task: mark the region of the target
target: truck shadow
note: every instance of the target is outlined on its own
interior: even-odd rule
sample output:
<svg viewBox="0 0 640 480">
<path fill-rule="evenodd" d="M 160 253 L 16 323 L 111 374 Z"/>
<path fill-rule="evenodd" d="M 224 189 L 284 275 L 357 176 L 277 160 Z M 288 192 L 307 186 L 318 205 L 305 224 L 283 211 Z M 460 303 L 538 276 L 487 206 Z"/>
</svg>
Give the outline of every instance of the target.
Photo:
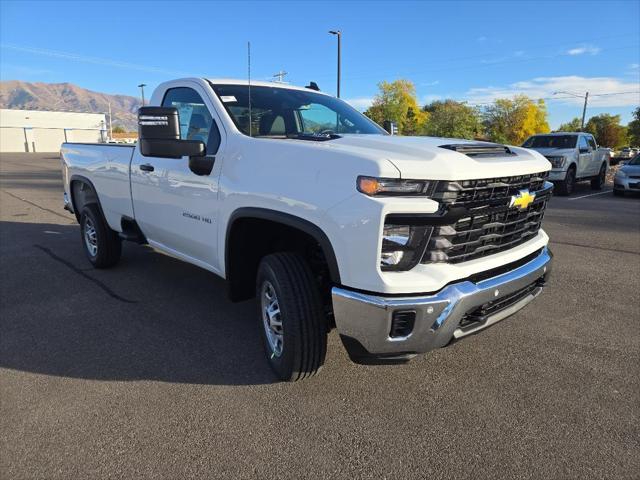
<svg viewBox="0 0 640 480">
<path fill-rule="evenodd" d="M 78 225 L 70 225 L 0 222 L 0 333 L 0 368 L 75 378 L 114 381 L 146 380 L 183 383 L 241 385 L 272 383 L 276 380 L 265 359 L 253 301 L 234 304 L 227 299 L 225 282 L 213 274 L 138 245 L 124 244 L 122 261 L 110 270 L 94 270 L 87 261 L 81 248 Z"/>
</svg>

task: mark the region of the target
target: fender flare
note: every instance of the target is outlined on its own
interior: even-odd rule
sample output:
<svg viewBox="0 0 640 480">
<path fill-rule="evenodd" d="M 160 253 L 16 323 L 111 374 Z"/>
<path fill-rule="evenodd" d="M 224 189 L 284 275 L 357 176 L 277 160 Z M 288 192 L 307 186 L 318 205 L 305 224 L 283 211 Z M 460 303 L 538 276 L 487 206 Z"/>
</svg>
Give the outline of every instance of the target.
<svg viewBox="0 0 640 480">
<path fill-rule="evenodd" d="M 337 259 L 331 242 L 322 229 L 313 223 L 300 217 L 286 213 L 274 210 L 256 207 L 241 207 L 232 212 L 227 223 L 227 227 L 225 237 L 225 271 L 229 273 L 229 239 L 232 228 L 236 220 L 244 218 L 253 218 L 271 221 L 295 228 L 305 233 L 315 239 L 320 246 L 327 262 L 330 276 L 333 283 L 340 285 L 340 274 Z"/>
<path fill-rule="evenodd" d="M 78 221 L 81 213 L 76 205 L 76 201 L 74 193 L 73 184 L 75 182 L 81 182 L 87 185 L 92 191 L 95 196 L 99 211 L 103 218 L 106 218 L 103 211 L 100 200 L 97 190 L 91 180 L 84 176 L 75 174 L 70 177 L 69 184 L 69 193 L 72 206 L 75 214 Z"/>
</svg>

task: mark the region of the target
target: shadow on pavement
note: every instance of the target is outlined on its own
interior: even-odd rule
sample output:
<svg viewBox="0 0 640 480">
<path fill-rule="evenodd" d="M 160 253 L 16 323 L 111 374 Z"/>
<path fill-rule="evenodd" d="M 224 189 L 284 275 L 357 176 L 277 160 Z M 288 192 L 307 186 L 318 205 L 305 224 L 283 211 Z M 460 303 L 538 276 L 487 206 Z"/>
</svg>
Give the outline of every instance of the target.
<svg viewBox="0 0 640 480">
<path fill-rule="evenodd" d="M 276 380 L 265 360 L 253 301 L 233 304 L 227 299 L 225 282 L 213 274 L 138 245 L 124 244 L 122 261 L 111 270 L 94 270 L 81 251 L 78 225 L 68 225 L 0 222 L 0 367 L 42 374 L 87 379 L 119 381 L 145 380 L 184 383 L 242 385 L 271 383 Z"/>
</svg>

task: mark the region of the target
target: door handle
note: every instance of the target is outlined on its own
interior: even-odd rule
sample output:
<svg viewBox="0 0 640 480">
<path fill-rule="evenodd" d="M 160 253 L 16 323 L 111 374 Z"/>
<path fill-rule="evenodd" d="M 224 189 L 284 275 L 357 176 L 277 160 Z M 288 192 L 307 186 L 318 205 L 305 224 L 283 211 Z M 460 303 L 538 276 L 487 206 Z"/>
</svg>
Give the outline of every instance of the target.
<svg viewBox="0 0 640 480">
<path fill-rule="evenodd" d="M 150 164 L 146 163 L 148 164 L 143 164 L 139 167 L 141 171 L 148 172 L 153 172 L 154 170 L 154 166 Z"/>
</svg>

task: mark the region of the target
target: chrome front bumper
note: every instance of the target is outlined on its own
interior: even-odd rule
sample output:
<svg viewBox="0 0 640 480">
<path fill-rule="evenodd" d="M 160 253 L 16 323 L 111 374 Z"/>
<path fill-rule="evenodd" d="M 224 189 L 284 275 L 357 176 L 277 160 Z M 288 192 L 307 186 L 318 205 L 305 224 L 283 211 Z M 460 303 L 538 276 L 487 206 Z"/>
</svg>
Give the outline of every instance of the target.
<svg viewBox="0 0 640 480">
<path fill-rule="evenodd" d="M 527 263 L 508 272 L 475 283 L 467 280 L 449 285 L 433 295 L 405 297 L 392 297 L 361 293 L 337 287 L 332 288 L 333 307 L 337 329 L 352 359 L 357 361 L 361 357 L 398 358 L 428 351 L 448 344 L 452 338 L 460 338 L 485 328 L 518 311 L 536 297 L 542 290 L 541 281 L 550 273 L 552 256 L 546 246 L 538 256 Z M 490 315 L 479 325 L 461 328 L 460 323 L 467 313 L 480 307 L 513 295 L 530 286 L 523 297 Z M 405 337 L 390 337 L 394 312 L 415 312 L 415 321 L 412 331 Z"/>
</svg>

